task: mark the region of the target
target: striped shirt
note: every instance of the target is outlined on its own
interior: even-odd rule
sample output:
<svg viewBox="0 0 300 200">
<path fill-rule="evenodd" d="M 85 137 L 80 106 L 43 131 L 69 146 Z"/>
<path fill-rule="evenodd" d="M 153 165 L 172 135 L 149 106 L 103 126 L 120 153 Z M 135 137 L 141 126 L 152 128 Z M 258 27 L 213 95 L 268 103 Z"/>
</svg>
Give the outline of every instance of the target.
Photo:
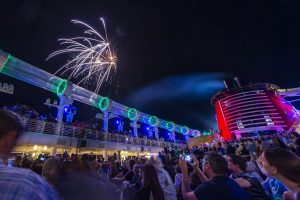
<svg viewBox="0 0 300 200">
<path fill-rule="evenodd" d="M 12 167 L 8 167 L 0 164 L 0 199 L 11 200 L 18 199 L 18 200 L 22 199 L 39 200 L 54 200 L 58 199 L 57 193 L 55 191 L 44 179 L 37 174 L 27 169 L 18 168 Z"/>
</svg>

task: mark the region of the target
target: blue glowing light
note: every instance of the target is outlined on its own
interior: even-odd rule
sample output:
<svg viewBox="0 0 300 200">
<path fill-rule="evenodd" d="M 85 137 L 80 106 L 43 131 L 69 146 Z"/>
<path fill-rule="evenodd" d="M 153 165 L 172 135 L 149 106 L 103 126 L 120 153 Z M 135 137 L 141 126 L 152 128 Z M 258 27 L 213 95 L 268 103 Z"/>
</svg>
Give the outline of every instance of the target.
<svg viewBox="0 0 300 200">
<path fill-rule="evenodd" d="M 67 112 L 68 111 L 68 107 L 65 107 L 64 110 L 64 112 Z"/>
<path fill-rule="evenodd" d="M 116 120 L 116 124 L 119 124 L 120 123 L 119 120 Z"/>
</svg>

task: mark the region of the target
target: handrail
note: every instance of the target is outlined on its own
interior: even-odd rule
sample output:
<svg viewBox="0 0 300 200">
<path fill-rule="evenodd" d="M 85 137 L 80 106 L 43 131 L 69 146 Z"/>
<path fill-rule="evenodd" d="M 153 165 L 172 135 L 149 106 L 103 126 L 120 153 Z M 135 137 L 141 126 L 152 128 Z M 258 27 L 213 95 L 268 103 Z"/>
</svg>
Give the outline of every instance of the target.
<svg viewBox="0 0 300 200">
<path fill-rule="evenodd" d="M 66 137 L 74 137 L 80 139 L 86 139 L 103 141 L 108 142 L 112 142 L 126 144 L 139 145 L 143 146 L 164 147 L 172 147 L 176 146 L 179 148 L 185 147 L 185 144 L 169 142 L 166 142 L 162 140 L 156 140 L 150 139 L 146 137 L 142 138 L 129 135 L 125 135 L 114 133 L 105 133 L 101 131 L 97 130 L 80 127 L 72 126 L 73 125 L 62 124 L 61 128 L 62 129 L 58 130 L 58 123 L 54 122 L 50 122 L 36 119 L 31 119 L 23 116 L 21 119 L 24 125 L 25 129 L 24 131 L 30 133 L 39 133 L 53 135 L 58 135 Z"/>
</svg>

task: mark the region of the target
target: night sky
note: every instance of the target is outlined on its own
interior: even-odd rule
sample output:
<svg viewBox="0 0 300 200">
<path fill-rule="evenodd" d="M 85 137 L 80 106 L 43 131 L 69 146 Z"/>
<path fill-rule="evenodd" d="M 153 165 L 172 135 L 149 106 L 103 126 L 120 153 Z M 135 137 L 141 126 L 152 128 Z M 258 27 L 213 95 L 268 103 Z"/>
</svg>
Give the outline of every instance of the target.
<svg viewBox="0 0 300 200">
<path fill-rule="evenodd" d="M 274 83 L 283 88 L 300 86 L 300 13 L 297 1 L 277 0 L 226 1 L 222 0 L 194 1 L 131 1 L 124 0 L 90 1 L 44 1 L 34 0 L 24 1 L 11 0 L 1 2 L 0 23 L 0 48 L 25 61 L 42 69 L 52 73 L 67 61 L 68 56 L 60 56 L 48 61 L 44 61 L 50 53 L 60 48 L 57 38 L 70 37 L 82 35 L 82 29 L 69 21 L 73 19 L 81 20 L 101 31 L 100 17 L 105 18 L 109 39 L 117 51 L 118 59 L 118 69 L 111 83 L 103 86 L 99 93 L 125 105 L 133 107 L 152 115 L 200 130 L 216 127 L 213 108 L 210 104 L 211 97 L 218 91 L 223 89 L 222 80 L 238 76 L 243 83 L 259 81 Z M 0 105 L 16 102 L 27 104 L 33 106 L 41 113 L 46 112 L 48 108 L 42 105 L 47 95 L 56 98 L 52 94 L 0 75 L 0 80 L 15 84 L 15 96 L 1 94 Z M 83 105 L 78 105 L 80 118 L 87 119 L 96 111 Z"/>
</svg>

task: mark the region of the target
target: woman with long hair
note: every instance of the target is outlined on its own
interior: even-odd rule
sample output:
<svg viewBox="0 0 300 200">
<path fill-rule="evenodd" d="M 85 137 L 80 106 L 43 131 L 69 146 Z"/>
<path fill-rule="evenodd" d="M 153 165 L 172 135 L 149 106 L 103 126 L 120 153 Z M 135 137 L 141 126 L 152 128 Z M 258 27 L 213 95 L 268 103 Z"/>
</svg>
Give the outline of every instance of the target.
<svg viewBox="0 0 300 200">
<path fill-rule="evenodd" d="M 150 163 L 146 163 L 142 168 L 142 178 L 143 186 L 137 193 L 137 195 L 138 199 L 149 200 L 164 200 L 164 194 L 160 184 L 158 178 L 155 167 L 151 164 Z"/>
<path fill-rule="evenodd" d="M 300 158 L 292 152 L 285 149 L 279 148 L 268 148 L 263 151 L 262 156 L 258 160 L 258 164 L 263 173 L 269 177 L 273 177 L 277 179 L 284 184 L 289 191 L 287 194 L 288 197 L 284 199 L 293 199 L 300 200 Z"/>
</svg>

